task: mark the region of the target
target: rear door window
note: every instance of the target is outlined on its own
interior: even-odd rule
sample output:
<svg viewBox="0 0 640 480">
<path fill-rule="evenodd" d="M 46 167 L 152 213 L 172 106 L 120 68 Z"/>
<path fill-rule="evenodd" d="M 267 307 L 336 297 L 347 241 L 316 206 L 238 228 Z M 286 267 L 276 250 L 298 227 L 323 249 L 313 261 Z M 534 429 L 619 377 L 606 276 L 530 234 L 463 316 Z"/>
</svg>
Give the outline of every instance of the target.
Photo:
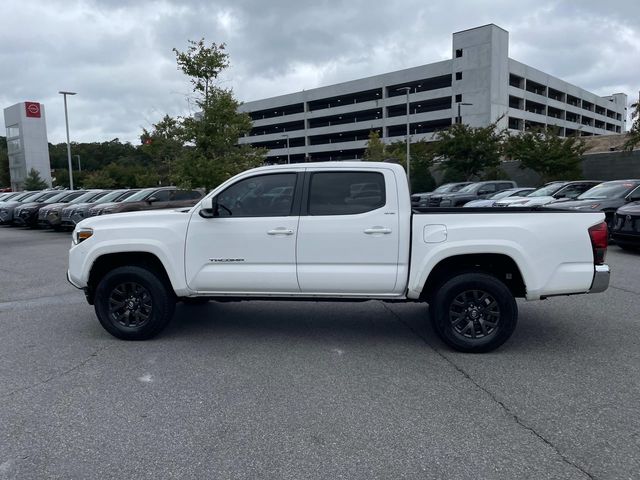
<svg viewBox="0 0 640 480">
<path fill-rule="evenodd" d="M 310 181 L 308 203 L 308 214 L 317 216 L 324 215 L 349 215 L 365 213 L 383 207 L 386 202 L 385 184 L 383 174 L 376 172 L 363 172 L 317 172 L 312 174 Z"/>
</svg>

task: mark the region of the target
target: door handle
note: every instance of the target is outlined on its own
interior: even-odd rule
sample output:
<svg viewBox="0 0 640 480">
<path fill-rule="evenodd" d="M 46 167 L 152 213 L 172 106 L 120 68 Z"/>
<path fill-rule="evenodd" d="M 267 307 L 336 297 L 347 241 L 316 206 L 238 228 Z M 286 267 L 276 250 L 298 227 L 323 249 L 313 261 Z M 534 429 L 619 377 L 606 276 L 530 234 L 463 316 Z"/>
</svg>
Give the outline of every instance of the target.
<svg viewBox="0 0 640 480">
<path fill-rule="evenodd" d="M 388 228 L 384 227 L 380 227 L 376 226 L 377 227 L 372 227 L 364 230 L 364 233 L 367 234 L 371 235 L 376 234 L 388 234 L 392 233 L 392 230 Z"/>
<path fill-rule="evenodd" d="M 267 232 L 268 235 L 293 235 L 294 231 L 292 229 L 288 229 L 280 227 L 275 229 L 269 230 Z"/>
</svg>

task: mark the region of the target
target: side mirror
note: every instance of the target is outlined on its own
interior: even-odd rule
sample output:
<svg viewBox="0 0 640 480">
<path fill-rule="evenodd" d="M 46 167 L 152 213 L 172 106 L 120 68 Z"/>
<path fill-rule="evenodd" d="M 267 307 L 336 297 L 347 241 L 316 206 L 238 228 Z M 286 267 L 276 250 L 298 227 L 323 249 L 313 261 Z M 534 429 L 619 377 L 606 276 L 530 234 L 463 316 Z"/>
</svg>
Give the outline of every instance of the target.
<svg viewBox="0 0 640 480">
<path fill-rule="evenodd" d="M 216 203 L 214 197 L 205 197 L 201 202 L 201 207 L 199 213 L 200 216 L 204 218 L 213 218 L 215 215 L 215 209 Z"/>
<path fill-rule="evenodd" d="M 151 204 L 152 203 L 157 201 L 158 199 L 156 198 L 158 197 L 152 196 L 147 199 L 147 203 Z"/>
<path fill-rule="evenodd" d="M 640 192 L 632 194 L 631 194 L 626 197 L 625 196 L 625 201 L 628 202 L 633 202 L 640 201 Z"/>
</svg>

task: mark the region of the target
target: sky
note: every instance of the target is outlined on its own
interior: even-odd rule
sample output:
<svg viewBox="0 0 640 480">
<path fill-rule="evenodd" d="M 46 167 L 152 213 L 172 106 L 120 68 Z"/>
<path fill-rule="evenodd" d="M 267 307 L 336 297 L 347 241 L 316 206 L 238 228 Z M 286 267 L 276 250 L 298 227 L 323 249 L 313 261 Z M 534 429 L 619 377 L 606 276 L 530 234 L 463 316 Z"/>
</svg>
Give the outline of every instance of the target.
<svg viewBox="0 0 640 480">
<path fill-rule="evenodd" d="M 64 109 L 60 90 L 78 92 L 69 99 L 69 123 L 72 142 L 100 142 L 117 138 L 137 145 L 143 128 L 149 129 L 165 115 L 184 116 L 194 113 L 189 79 L 177 69 L 173 48 L 185 51 L 189 41 L 204 38 L 206 43 L 226 43 L 231 65 L 219 78 L 220 86 L 232 88 L 237 99 L 247 101 L 284 94 L 444 60 L 451 57 L 451 33 L 493 22 L 510 32 L 510 57 L 600 95 L 622 92 L 629 95 L 629 103 L 637 100 L 640 87 L 640 0 L 595 1 L 507 0 L 391 0 L 181 0 L 152 1 L 148 0 L 3 0 L 0 9 L 0 109 L 24 101 L 38 101 L 45 105 L 49 142 L 65 142 Z M 4 118 L 0 114 L 0 135 L 4 135 Z"/>
</svg>

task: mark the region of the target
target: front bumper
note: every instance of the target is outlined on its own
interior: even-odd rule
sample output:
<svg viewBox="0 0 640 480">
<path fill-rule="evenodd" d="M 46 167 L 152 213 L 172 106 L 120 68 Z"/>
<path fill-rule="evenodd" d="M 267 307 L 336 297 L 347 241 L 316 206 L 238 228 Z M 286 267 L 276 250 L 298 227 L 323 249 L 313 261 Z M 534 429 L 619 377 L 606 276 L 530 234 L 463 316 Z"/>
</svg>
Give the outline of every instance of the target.
<svg viewBox="0 0 640 480">
<path fill-rule="evenodd" d="M 604 291 L 608 288 L 610 280 L 610 269 L 608 265 L 596 265 L 595 270 L 594 277 L 590 288 L 588 293 L 599 293 Z"/>
</svg>

